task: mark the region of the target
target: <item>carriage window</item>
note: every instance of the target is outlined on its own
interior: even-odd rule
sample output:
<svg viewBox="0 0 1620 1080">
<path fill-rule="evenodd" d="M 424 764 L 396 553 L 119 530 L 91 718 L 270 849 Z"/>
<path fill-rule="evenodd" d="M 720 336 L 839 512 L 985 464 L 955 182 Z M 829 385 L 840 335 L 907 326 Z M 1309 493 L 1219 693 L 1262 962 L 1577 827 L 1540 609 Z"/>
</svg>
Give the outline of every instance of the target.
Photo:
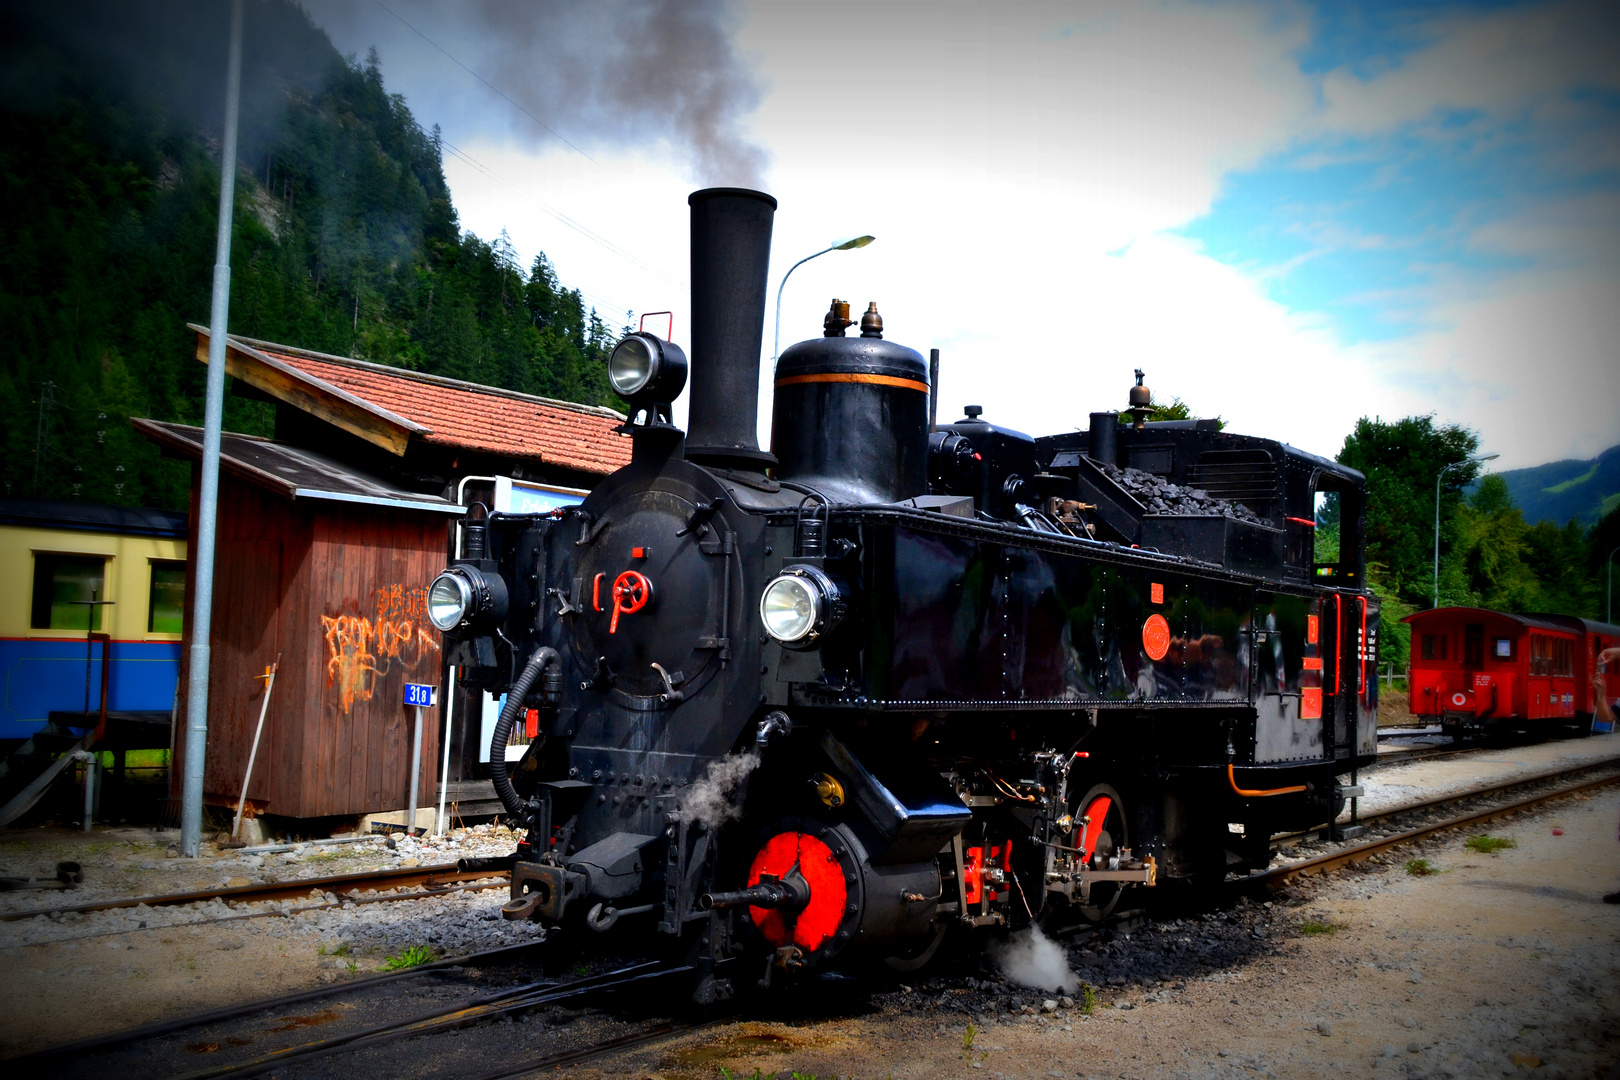
<svg viewBox="0 0 1620 1080">
<path fill-rule="evenodd" d="M 106 599 L 106 559 L 102 557 L 35 553 L 30 627 L 34 629 L 51 629 L 102 630 L 102 607 L 87 605 L 84 601 Z"/>
<path fill-rule="evenodd" d="M 1493 640 L 1493 658 L 1500 660 L 1511 660 L 1513 656 L 1513 643 L 1511 638 L 1498 638 Z"/>
<path fill-rule="evenodd" d="M 1447 656 L 1447 645 L 1448 639 L 1447 635 L 1423 634 L 1421 642 L 1421 658 L 1427 660 L 1445 660 Z"/>
<path fill-rule="evenodd" d="M 149 633 L 182 633 L 184 620 L 185 584 L 185 565 L 183 561 L 155 560 L 151 561 L 151 578 L 149 594 L 147 629 Z"/>
</svg>

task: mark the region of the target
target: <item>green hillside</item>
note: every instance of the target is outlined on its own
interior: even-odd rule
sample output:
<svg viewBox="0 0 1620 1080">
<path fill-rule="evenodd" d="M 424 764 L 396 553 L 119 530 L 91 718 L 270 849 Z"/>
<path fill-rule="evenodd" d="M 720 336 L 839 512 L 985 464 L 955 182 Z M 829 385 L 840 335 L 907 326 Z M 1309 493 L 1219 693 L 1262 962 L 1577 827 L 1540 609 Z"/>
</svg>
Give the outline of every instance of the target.
<svg viewBox="0 0 1620 1080">
<path fill-rule="evenodd" d="M 130 415 L 200 423 L 205 369 L 193 359 L 187 321 L 207 324 L 215 242 L 227 5 L 99 0 L 63 5 L 0 0 L 0 314 L 9 338 L 0 376 L 0 448 L 4 494 L 179 507 L 187 500 L 187 473 L 129 430 Z M 503 235 L 491 243 L 461 231 L 443 173 L 438 133 L 422 129 L 401 97 L 388 94 L 377 60 L 344 58 L 291 0 L 248 0 L 244 45 L 242 117 L 232 259 L 231 332 L 588 403 L 618 405 L 605 379 L 605 354 L 617 334 L 562 285 L 542 254 L 526 272 Z M 268 434 L 270 411 L 263 403 L 227 398 L 227 428 Z"/>
<path fill-rule="evenodd" d="M 1561 526 L 1571 520 L 1589 528 L 1620 505 L 1620 446 L 1615 446 L 1589 461 L 1564 460 L 1530 468 L 1506 471 L 1501 473 L 1516 506 L 1520 508 L 1528 522 L 1549 521 Z"/>
</svg>

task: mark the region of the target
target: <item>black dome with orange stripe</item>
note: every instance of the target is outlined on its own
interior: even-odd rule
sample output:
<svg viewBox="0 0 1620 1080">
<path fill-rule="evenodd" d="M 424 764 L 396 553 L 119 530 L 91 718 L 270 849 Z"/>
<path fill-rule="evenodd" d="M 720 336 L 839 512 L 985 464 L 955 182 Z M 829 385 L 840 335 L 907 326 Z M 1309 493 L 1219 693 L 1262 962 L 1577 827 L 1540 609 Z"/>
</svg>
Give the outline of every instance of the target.
<svg viewBox="0 0 1620 1080">
<path fill-rule="evenodd" d="M 803 341 L 782 352 L 775 373 L 772 444 L 782 479 L 808 484 L 840 503 L 896 502 L 927 494 L 927 459 L 929 372 L 926 360 L 915 350 L 884 340 L 874 304 L 863 320 L 861 337 L 844 338 L 839 320 L 829 320 L 828 336 Z"/>
</svg>

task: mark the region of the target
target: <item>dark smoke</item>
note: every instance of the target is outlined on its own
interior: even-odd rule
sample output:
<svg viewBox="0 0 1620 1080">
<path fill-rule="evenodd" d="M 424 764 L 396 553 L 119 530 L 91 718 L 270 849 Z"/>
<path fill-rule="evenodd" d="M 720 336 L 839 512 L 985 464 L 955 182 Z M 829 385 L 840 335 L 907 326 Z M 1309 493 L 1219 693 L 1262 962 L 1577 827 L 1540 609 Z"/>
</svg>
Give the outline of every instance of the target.
<svg viewBox="0 0 1620 1080">
<path fill-rule="evenodd" d="M 317 23 L 331 27 L 341 40 L 374 42 L 382 49 L 384 74 L 399 72 L 387 43 L 419 32 L 537 118 L 539 123 L 502 101 L 491 107 L 474 77 L 437 54 L 415 75 L 461 101 L 480 100 L 480 112 L 445 127 L 495 128 L 542 146 L 555 146 L 559 137 L 586 153 L 604 145 L 638 144 L 652 150 L 661 142 L 686 157 L 696 180 L 707 185 L 761 186 L 768 155 L 744 135 L 745 122 L 762 97 L 758 79 L 737 54 L 731 39 L 742 15 L 729 0 L 568 0 L 471 0 L 456 4 L 409 0 L 356 3 L 352 0 L 303 0 Z M 414 105 L 424 124 L 442 120 Z"/>
<path fill-rule="evenodd" d="M 651 140 L 667 134 L 689 151 L 700 183 L 762 187 L 766 152 L 741 136 L 741 120 L 757 106 L 760 91 L 753 77 L 736 56 L 729 37 L 736 16 L 719 0 L 616 0 L 610 3 L 533 3 L 528 0 L 482 0 L 478 12 L 490 30 L 488 58 L 497 76 L 489 79 L 541 118 L 588 111 L 588 122 L 599 131 L 604 126 L 629 139 Z"/>
</svg>

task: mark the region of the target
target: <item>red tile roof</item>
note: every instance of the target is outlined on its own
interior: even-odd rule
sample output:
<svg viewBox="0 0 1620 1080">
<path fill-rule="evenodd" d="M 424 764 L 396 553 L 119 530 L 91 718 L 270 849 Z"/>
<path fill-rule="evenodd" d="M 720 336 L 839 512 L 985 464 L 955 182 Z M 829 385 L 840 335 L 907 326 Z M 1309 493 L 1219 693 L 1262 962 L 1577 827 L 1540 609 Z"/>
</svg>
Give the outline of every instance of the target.
<svg viewBox="0 0 1620 1080">
<path fill-rule="evenodd" d="M 231 335 L 231 342 L 298 370 L 302 374 L 427 429 L 412 434 L 410 438 L 433 444 L 532 459 L 592 474 L 606 475 L 630 462 L 631 439 L 614 431 L 625 419 L 613 410 L 543 398 L 353 359 L 306 351 Z"/>
</svg>

